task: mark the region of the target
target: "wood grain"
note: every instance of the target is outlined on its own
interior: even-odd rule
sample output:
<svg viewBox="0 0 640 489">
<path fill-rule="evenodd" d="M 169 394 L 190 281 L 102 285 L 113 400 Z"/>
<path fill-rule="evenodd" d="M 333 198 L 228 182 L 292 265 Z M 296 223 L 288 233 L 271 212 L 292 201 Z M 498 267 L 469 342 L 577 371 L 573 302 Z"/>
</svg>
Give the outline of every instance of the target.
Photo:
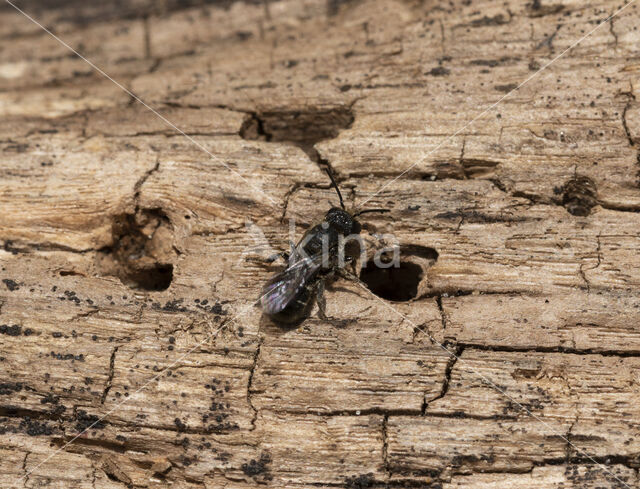
<svg viewBox="0 0 640 489">
<path fill-rule="evenodd" d="M 6 3 L 0 11 L 0 487 L 91 488 L 330 488 L 638 488 L 640 353 L 640 155 L 639 8 L 633 3 L 607 23 L 597 26 L 623 5 L 608 1 L 506 2 L 362 1 L 75 2 L 23 2 L 19 6 L 149 106 L 144 106 Z M 297 328 L 286 330 L 271 324 L 254 305 L 264 281 L 280 267 L 266 258 L 289 247 L 290 219 L 297 238 L 337 200 L 323 169 L 328 166 L 335 172 L 349 208 L 389 208 L 390 213 L 362 215 L 367 267 L 364 285 L 342 279 L 327 284 L 327 321 L 315 311 Z M 401 268 L 386 273 L 370 268 L 375 253 L 395 242 L 400 248 Z"/>
</svg>

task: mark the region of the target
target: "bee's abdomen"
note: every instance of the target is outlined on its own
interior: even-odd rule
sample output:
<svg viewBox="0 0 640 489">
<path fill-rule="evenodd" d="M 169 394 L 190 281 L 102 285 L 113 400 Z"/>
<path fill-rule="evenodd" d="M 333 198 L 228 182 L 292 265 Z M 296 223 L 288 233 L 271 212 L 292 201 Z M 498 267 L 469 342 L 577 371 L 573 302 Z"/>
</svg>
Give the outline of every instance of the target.
<svg viewBox="0 0 640 489">
<path fill-rule="evenodd" d="M 274 322 L 282 324 L 289 325 L 297 323 L 309 315 L 313 304 L 313 300 L 314 296 L 311 290 L 311 287 L 304 287 L 295 299 L 281 311 L 277 313 L 268 315 Z"/>
</svg>

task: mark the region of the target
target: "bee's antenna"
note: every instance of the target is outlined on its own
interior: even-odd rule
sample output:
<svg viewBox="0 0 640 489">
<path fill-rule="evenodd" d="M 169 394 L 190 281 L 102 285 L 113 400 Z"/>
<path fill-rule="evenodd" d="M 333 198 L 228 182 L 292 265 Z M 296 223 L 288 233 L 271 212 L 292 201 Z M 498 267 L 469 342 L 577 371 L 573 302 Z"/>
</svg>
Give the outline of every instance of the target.
<svg viewBox="0 0 640 489">
<path fill-rule="evenodd" d="M 383 213 L 390 212 L 390 209 L 366 209 L 353 214 L 353 217 L 356 217 L 362 214 L 374 212 L 378 212 Z"/>
<path fill-rule="evenodd" d="M 329 167 L 326 167 L 325 170 L 330 178 L 332 183 L 336 190 L 340 201 L 341 208 L 345 211 L 345 207 L 341 193 L 333 175 Z"/>
</svg>

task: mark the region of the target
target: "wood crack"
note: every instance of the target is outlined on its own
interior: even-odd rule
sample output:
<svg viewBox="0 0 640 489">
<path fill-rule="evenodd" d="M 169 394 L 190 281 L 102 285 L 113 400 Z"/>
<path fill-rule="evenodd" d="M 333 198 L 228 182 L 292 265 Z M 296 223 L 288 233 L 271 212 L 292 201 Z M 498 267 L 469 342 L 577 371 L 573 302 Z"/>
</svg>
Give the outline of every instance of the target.
<svg viewBox="0 0 640 489">
<path fill-rule="evenodd" d="M 388 459 L 388 431 L 387 433 L 389 415 L 384 415 L 381 426 L 382 438 L 382 459 L 383 469 L 387 476 L 388 480 L 391 476 L 391 472 Z"/>
<path fill-rule="evenodd" d="M 5 240 L 2 245 L 3 249 L 13 254 L 26 254 L 38 252 L 53 252 L 57 251 L 78 254 L 85 254 L 103 250 L 105 248 L 95 248 L 95 247 L 79 249 L 64 245 L 52 242 L 48 243 L 41 243 L 23 242 L 15 240 Z"/>
<path fill-rule="evenodd" d="M 632 136 L 631 131 L 628 124 L 627 118 L 627 114 L 632 105 L 635 100 L 635 96 L 631 93 L 626 93 L 628 99 L 626 104 L 622 112 L 621 116 L 622 124 L 625 134 L 630 146 L 633 147 L 635 146 L 635 142 Z"/>
<path fill-rule="evenodd" d="M 135 211 L 134 214 L 138 212 L 139 208 L 139 199 L 142 187 L 146 182 L 155 172 L 159 170 L 160 165 L 160 161 L 159 157 L 156 157 L 156 161 L 153 167 L 146 172 L 137 181 L 134 186 L 134 192 L 133 199 L 135 207 Z"/>
<path fill-rule="evenodd" d="M 256 426 L 256 422 L 258 415 L 258 410 L 254 406 L 252 400 L 252 387 L 255 371 L 258 365 L 263 339 L 264 338 L 260 337 L 253 359 L 253 363 L 249 375 L 247 385 L 247 393 L 246 397 L 248 405 L 252 411 L 253 415 L 251 421 L 251 427 L 250 431 L 255 430 Z"/>
<path fill-rule="evenodd" d="M 23 461 L 22 465 L 22 469 L 25 474 L 22 479 L 23 479 L 23 485 L 26 489 L 29 480 L 30 474 L 31 473 L 27 471 L 27 460 L 31 452 L 26 452 Z"/>
<path fill-rule="evenodd" d="M 578 349 L 561 346 L 555 346 L 545 347 L 541 346 L 531 347 L 523 347 L 499 345 L 490 345 L 467 342 L 456 342 L 460 346 L 476 350 L 498 352 L 533 353 L 558 353 L 576 355 L 597 355 L 605 357 L 635 358 L 640 356 L 640 350 L 632 350 L 626 351 L 591 348 Z"/>
<path fill-rule="evenodd" d="M 443 383 L 439 394 L 431 399 L 427 399 L 425 394 L 421 415 L 423 416 L 427 415 L 427 411 L 429 404 L 443 398 L 448 393 L 453 369 L 463 352 L 465 347 L 462 345 L 456 345 L 453 351 L 449 350 L 444 344 L 443 347 L 450 356 L 450 357 L 445 368 Z"/>
<path fill-rule="evenodd" d="M 609 30 L 614 40 L 614 49 L 617 49 L 619 40 L 617 33 L 616 34 L 614 26 L 614 22 L 615 16 L 614 18 L 615 11 L 609 15 Z"/>
<path fill-rule="evenodd" d="M 101 398 L 100 404 L 104 405 L 107 395 L 111 388 L 114 375 L 114 370 L 115 360 L 116 354 L 120 346 L 115 346 L 110 356 L 109 370 L 107 379 L 105 383 L 105 386 L 102 393 Z"/>
<path fill-rule="evenodd" d="M 538 50 L 546 46 L 547 47 L 552 51 L 553 51 L 553 41 L 557 35 L 560 29 L 562 28 L 563 24 L 558 24 L 554 32 L 546 37 L 535 47 L 535 50 Z"/>
<path fill-rule="evenodd" d="M 0 63 L 0 142 L 8 160 L 0 187 L 7 209 L 1 216 L 0 361 L 11 373 L 0 385 L 0 435 L 17 478 L 62 447 L 55 459 L 30 475 L 26 487 L 51 479 L 88 487 L 136 485 L 376 488 L 540 485 L 614 486 L 585 454 L 576 453 L 558 434 L 587 449 L 625 481 L 640 464 L 634 445 L 633 370 L 640 359 L 640 338 L 632 326 L 640 306 L 634 291 L 640 276 L 636 261 L 639 182 L 637 61 L 624 28 L 638 24 L 633 8 L 544 71 L 537 83 L 451 140 L 448 136 L 520 78 L 535 76 L 551 56 L 599 25 L 612 6 L 600 0 L 587 9 L 558 0 L 497 3 L 482 0 L 446 4 L 331 1 L 336 15 L 327 19 L 322 1 L 273 10 L 274 3 L 234 0 L 187 6 L 168 0 L 168 5 L 118 11 L 100 4 L 48 5 L 32 13 L 109 74 L 173 116 L 189 137 L 213 144 L 221 160 L 246 169 L 247 178 L 279 193 L 275 213 L 262 205 L 196 150 L 161 128 L 110 82 L 102 80 L 34 25 L 3 25 L 5 62 Z M 198 357 L 169 364 L 226 321 L 266 281 L 273 267 L 244 253 L 245 222 L 259 223 L 265 236 L 286 238 L 287 219 L 295 216 L 302 229 L 327 205 L 330 186 L 319 170 L 333 167 L 349 204 L 370 196 L 393 213 L 362 222 L 368 241 L 393 231 L 403 242 L 401 273 L 379 280 L 391 289 L 404 287 L 417 258 L 423 271 L 411 300 L 388 303 L 415 318 L 417 326 L 394 320 L 365 294 L 340 286 L 327 291 L 336 319 L 331 324 L 311 317 L 295 329 L 281 330 L 252 313 L 241 331 L 216 334 L 194 350 Z M 584 214 L 571 212 L 584 196 L 566 185 L 583 177 L 594 182 Z M 441 258 L 429 269 L 407 247 L 436 248 Z M 468 366 L 485 372 L 497 390 L 515 395 L 511 402 L 474 377 Z M 525 410 L 562 424 L 557 434 L 536 424 Z M 116 403 L 116 389 L 127 408 L 100 420 Z M 112 461 L 111 482 L 100 468 L 104 458 Z M 89 292 L 78 305 L 64 291 Z M 398 177 L 396 185 L 376 195 L 385 180 Z M 421 333 L 445 344 L 446 356 Z M 153 371 L 157 379 L 132 396 Z M 57 361 L 72 353 L 83 360 Z M 607 60 L 593 58 L 604 47 Z M 11 445 L 17 436 L 28 448 Z M 463 354 L 473 365 L 456 361 Z"/>
</svg>

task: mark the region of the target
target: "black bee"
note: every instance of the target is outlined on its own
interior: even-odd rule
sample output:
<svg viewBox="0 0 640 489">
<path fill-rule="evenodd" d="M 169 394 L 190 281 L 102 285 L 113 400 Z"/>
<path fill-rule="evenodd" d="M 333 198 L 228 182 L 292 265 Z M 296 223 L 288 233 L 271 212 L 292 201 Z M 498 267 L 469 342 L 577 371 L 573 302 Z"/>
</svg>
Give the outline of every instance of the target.
<svg viewBox="0 0 640 489">
<path fill-rule="evenodd" d="M 344 259 L 344 250 L 339 249 L 343 237 L 361 233 L 361 226 L 356 217 L 369 212 L 388 212 L 388 209 L 372 209 L 351 213 L 346 210 L 341 193 L 331 172 L 326 170 L 339 197 L 340 207 L 332 207 L 326 214 L 323 221 L 307 230 L 297 245 L 293 246 L 287 259 L 287 267 L 281 272 L 274 275 L 263 287 L 260 302 L 263 312 L 275 322 L 285 325 L 296 325 L 309 315 L 315 300 L 317 301 L 321 317 L 326 318 L 324 314 L 324 281 L 342 270 L 343 262 L 352 260 L 349 256 Z"/>
</svg>

